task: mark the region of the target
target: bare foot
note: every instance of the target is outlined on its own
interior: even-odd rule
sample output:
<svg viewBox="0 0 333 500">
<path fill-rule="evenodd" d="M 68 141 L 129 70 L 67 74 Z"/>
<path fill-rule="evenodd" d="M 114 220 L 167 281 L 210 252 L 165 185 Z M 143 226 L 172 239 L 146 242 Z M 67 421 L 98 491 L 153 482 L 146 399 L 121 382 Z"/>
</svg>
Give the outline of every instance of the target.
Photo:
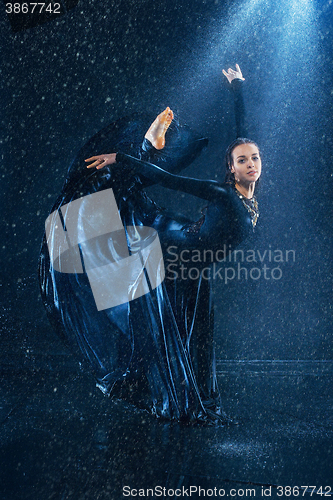
<svg viewBox="0 0 333 500">
<path fill-rule="evenodd" d="M 149 128 L 146 134 L 145 133 L 145 138 L 149 140 L 156 149 L 163 149 L 165 145 L 165 136 L 166 132 L 172 121 L 174 116 L 172 111 L 168 106 L 163 112 L 159 114 Z"/>
</svg>

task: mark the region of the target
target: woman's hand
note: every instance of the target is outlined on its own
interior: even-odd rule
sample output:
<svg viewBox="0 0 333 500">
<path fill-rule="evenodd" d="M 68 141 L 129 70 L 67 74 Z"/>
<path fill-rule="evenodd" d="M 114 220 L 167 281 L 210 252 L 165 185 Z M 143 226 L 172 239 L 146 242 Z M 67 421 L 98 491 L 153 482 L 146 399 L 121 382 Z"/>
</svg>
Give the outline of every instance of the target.
<svg viewBox="0 0 333 500">
<path fill-rule="evenodd" d="M 231 68 L 228 69 L 228 71 L 222 70 L 223 74 L 225 75 L 229 82 L 230 83 L 235 79 L 240 79 L 244 81 L 245 79 L 242 74 L 241 70 L 238 64 L 236 64 L 236 70 L 234 70 Z"/>
<path fill-rule="evenodd" d="M 84 160 L 86 161 L 84 162 L 94 162 L 89 165 L 87 165 L 87 168 L 91 168 L 96 167 L 96 169 L 100 169 L 108 165 L 112 165 L 112 164 L 116 163 L 116 154 L 118 153 L 110 153 L 112 154 L 107 154 L 94 156 Z"/>
</svg>

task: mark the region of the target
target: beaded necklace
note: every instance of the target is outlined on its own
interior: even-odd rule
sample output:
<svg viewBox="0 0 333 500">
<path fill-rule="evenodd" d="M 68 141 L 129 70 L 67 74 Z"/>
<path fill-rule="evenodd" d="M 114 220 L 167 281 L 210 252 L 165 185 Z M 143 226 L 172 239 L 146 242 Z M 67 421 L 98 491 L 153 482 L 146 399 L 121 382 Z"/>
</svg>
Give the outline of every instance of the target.
<svg viewBox="0 0 333 500">
<path fill-rule="evenodd" d="M 251 221 L 254 229 L 256 225 L 259 217 L 259 212 L 258 203 L 256 197 L 254 196 L 250 199 L 249 199 L 245 197 L 235 188 L 236 193 L 249 213 L 250 213 Z"/>
</svg>

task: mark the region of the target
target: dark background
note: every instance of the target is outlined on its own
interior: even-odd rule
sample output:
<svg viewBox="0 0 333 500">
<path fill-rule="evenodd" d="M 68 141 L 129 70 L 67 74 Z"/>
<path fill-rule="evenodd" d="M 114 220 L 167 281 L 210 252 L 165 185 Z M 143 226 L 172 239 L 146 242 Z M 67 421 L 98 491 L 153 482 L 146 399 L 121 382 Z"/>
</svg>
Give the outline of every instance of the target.
<svg viewBox="0 0 333 500">
<path fill-rule="evenodd" d="M 3 366 L 33 366 L 37 369 L 59 356 L 70 364 L 72 359 L 49 325 L 39 294 L 36 268 L 45 219 L 62 186 L 68 166 L 78 150 L 93 134 L 112 121 L 135 111 L 156 114 L 169 105 L 178 117 L 210 138 L 209 149 L 185 172 L 193 176 L 224 179 L 223 160 L 225 147 L 234 138 L 235 130 L 232 98 L 220 70 L 239 64 L 246 79 L 244 87 L 250 136 L 259 143 L 262 150 L 264 171 L 259 196 L 261 214 L 256 238 L 246 243 L 245 249 L 296 251 L 296 261 L 281 264 L 283 275 L 280 280 L 235 280 L 226 285 L 217 279 L 216 286 L 217 345 L 219 359 L 332 360 L 332 188 L 333 184 L 332 149 L 333 50 L 332 45 L 333 4 L 327 0 L 246 0 L 242 1 L 202 0 L 149 0 L 82 1 L 59 18 L 31 28 L 14 31 L 3 5 L 0 23 L 1 57 L 1 200 L 1 349 Z M 195 217 L 205 203 L 154 187 L 150 191 L 163 206 L 171 206 Z"/>
</svg>

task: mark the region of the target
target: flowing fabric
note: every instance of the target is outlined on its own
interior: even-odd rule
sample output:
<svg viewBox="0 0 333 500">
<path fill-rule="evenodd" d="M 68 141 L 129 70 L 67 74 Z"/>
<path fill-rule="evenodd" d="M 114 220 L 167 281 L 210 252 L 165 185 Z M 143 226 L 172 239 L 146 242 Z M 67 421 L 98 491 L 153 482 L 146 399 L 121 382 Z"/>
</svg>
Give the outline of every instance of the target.
<svg viewBox="0 0 333 500">
<path fill-rule="evenodd" d="M 95 261 L 95 269 L 112 260 L 116 264 L 124 260 L 123 245 L 120 252 L 112 237 L 105 234 L 104 238 L 85 239 L 85 221 L 92 216 L 89 202 L 81 203 L 75 217 L 70 217 L 70 209 L 74 203 L 111 188 L 118 206 L 121 224 L 125 229 L 129 250 L 138 245 L 139 232 L 132 228 L 152 226 L 157 220 L 160 227 L 183 226 L 188 220 L 175 221 L 163 212 L 143 191 L 143 186 L 153 184 L 150 180 L 132 172 L 130 168 L 112 169 L 107 168 L 100 171 L 87 170 L 83 159 L 99 152 L 122 150 L 142 156 L 146 153 L 140 149 L 140 142 L 150 120 L 132 117 L 112 124 L 92 138 L 81 150 L 70 168 L 61 194 L 51 210 L 40 254 L 39 273 L 42 297 L 50 320 L 57 332 L 84 366 L 92 370 L 99 386 L 105 394 L 116 394 L 148 409 L 159 416 L 171 419 L 186 420 L 196 419 L 205 414 L 199 389 L 182 330 L 178 326 L 176 316 L 164 282 L 152 290 L 136 298 L 107 309 L 98 311 L 85 266 L 87 258 Z M 207 141 L 185 127 L 172 127 L 168 139 L 169 145 L 156 160 L 173 173 L 185 167 L 201 152 Z M 76 246 L 65 240 L 59 243 L 59 224 L 65 239 L 71 225 L 77 225 Z M 109 288 L 110 294 L 117 295 L 116 285 L 110 280 Z M 184 314 L 188 315 L 187 309 L 193 299 L 187 297 L 184 303 Z M 200 294 L 200 284 L 194 294 Z"/>
<path fill-rule="evenodd" d="M 63 188 L 48 217 L 40 255 L 39 274 L 42 298 L 51 324 L 82 365 L 93 372 L 98 386 L 105 394 L 126 399 L 160 417 L 190 422 L 203 421 L 224 422 L 228 420 L 223 413 L 216 379 L 214 341 L 214 313 L 210 280 L 200 275 L 197 280 L 166 279 L 164 263 L 169 245 L 175 245 L 178 250 L 211 248 L 214 252 L 226 245 L 231 249 L 235 248 L 252 231 L 251 218 L 231 186 L 176 176 L 196 158 L 207 144 L 207 140 L 188 128 L 173 124 L 168 131 L 166 148 L 158 152 L 141 140 L 152 119 L 148 117 L 131 116 L 113 123 L 94 136 L 80 151 L 69 169 Z M 206 213 L 199 221 L 192 221 L 160 209 L 145 193 L 144 188 L 158 182 L 209 201 Z M 121 150 L 117 157 L 117 166 L 88 171 L 83 160 L 89 156 Z"/>
</svg>

